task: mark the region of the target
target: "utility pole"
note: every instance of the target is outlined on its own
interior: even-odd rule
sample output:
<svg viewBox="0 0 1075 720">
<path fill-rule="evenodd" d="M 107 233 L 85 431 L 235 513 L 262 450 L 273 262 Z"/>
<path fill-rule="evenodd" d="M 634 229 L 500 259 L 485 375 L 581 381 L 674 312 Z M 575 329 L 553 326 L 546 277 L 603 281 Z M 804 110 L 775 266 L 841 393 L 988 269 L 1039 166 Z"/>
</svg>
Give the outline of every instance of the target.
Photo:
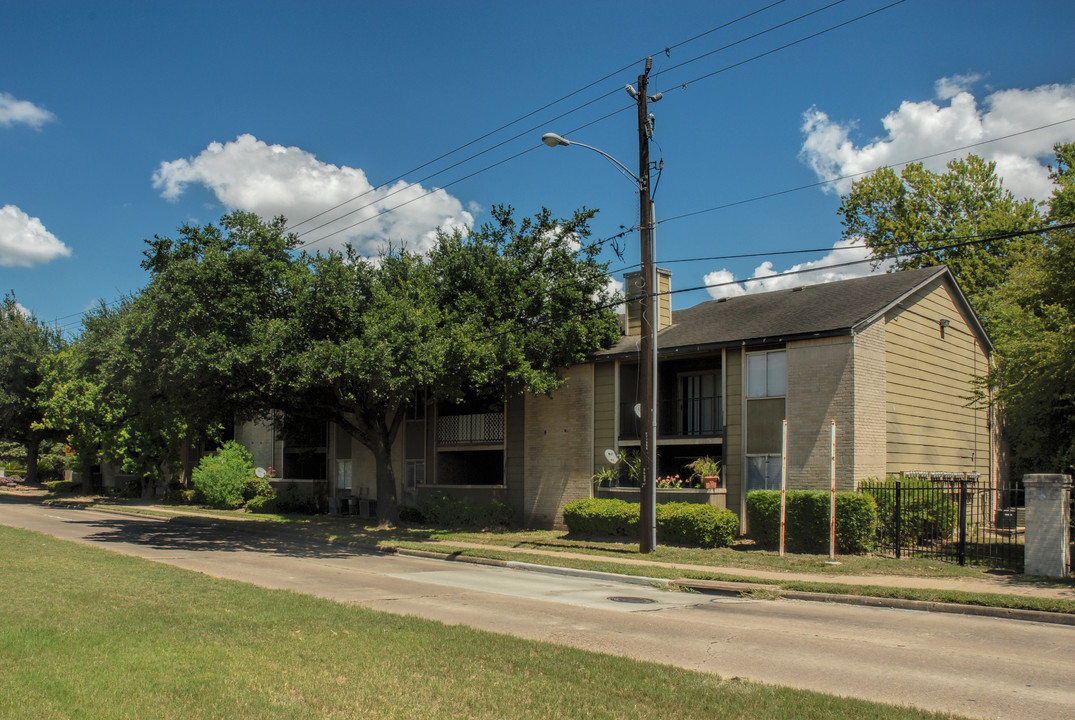
<svg viewBox="0 0 1075 720">
<path fill-rule="evenodd" d="M 648 76 L 652 67 L 652 58 L 647 58 L 644 73 L 638 76 L 638 92 L 634 95 L 638 108 L 640 211 L 640 244 L 642 260 L 642 295 L 640 299 L 641 331 L 639 370 L 641 385 L 641 432 L 640 455 L 641 472 L 640 503 L 640 553 L 648 553 L 656 548 L 656 469 L 657 465 L 656 364 L 657 290 L 653 243 L 653 220 L 650 179 L 649 143 L 652 131 L 647 104 L 648 96 L 647 92 Z"/>
</svg>

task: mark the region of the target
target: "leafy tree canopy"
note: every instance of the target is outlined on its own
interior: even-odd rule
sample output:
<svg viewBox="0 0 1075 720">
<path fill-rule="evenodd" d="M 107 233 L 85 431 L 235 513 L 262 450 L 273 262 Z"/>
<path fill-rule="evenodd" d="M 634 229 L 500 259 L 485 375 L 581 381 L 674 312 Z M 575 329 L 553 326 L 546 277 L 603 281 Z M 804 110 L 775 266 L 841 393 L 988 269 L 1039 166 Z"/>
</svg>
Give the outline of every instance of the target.
<svg viewBox="0 0 1075 720">
<path fill-rule="evenodd" d="M 996 398 L 1007 417 L 1007 432 L 1012 443 L 1015 473 L 1058 472 L 1070 473 L 1075 466 L 1075 283 L 1075 230 L 1064 229 L 1046 233 L 1043 243 L 1035 247 L 1014 265 L 1007 281 L 997 291 L 989 304 L 994 321 L 992 330 L 997 350 L 997 365 L 986 380 L 996 389 Z M 1075 222 L 1075 171 L 1071 162 L 1075 155 L 1075 142 L 1055 147 L 1057 164 L 1051 175 L 1057 186 L 1049 203 L 1048 216 L 1054 225 Z"/>
<path fill-rule="evenodd" d="M 0 439 L 20 444 L 27 449 L 27 479 L 35 483 L 37 479 L 37 458 L 41 443 L 55 433 L 40 424 L 44 412 L 41 393 L 36 390 L 43 378 L 43 368 L 48 358 L 66 345 L 59 331 L 41 322 L 21 308 L 11 293 L 5 295 L 0 306 L 0 402 Z"/>
<path fill-rule="evenodd" d="M 946 247 L 962 242 L 1039 227 L 1042 221 L 1033 200 L 1017 200 L 1003 186 L 995 171 L 995 164 L 970 154 L 967 158 L 950 161 L 944 173 L 931 172 L 918 163 L 907 164 L 898 176 L 891 168 L 884 168 L 854 183 L 850 192 L 843 197 L 839 210 L 847 239 L 861 237 L 876 256 L 897 256 L 897 268 L 904 269 L 947 264 L 976 308 L 990 290 L 1003 283 L 1012 265 L 1024 253 L 1027 246 L 1039 244 L 1037 239 L 1021 240 L 1002 239 L 956 247 Z"/>
<path fill-rule="evenodd" d="M 497 207 L 492 222 L 475 231 L 441 232 L 428 256 L 393 248 L 373 262 L 351 252 L 305 257 L 287 292 L 293 311 L 267 324 L 264 353 L 275 370 L 272 393 L 279 407 L 296 414 L 315 413 L 336 422 L 373 452 L 377 469 L 378 514 L 383 522 L 397 519 L 395 480 L 390 453 L 409 405 L 422 395 L 430 402 L 461 399 L 470 392 L 501 398 L 520 392 L 548 393 L 562 384 L 561 370 L 614 341 L 618 333 L 603 264 L 597 261 L 598 246 L 588 242 L 590 211 L 580 211 L 570 218 L 554 219 L 547 210 L 517 223 L 510 207 Z"/>
</svg>

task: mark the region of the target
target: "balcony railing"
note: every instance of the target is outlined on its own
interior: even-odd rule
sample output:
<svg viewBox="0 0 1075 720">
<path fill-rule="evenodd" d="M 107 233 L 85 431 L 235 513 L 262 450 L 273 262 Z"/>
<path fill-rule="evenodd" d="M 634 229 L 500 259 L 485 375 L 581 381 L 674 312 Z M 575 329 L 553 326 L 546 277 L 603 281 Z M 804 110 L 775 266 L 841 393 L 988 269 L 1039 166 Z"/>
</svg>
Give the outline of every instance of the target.
<svg viewBox="0 0 1075 720">
<path fill-rule="evenodd" d="M 466 445 L 503 443 L 504 437 L 504 412 L 441 416 L 437 417 L 437 445 Z"/>
<path fill-rule="evenodd" d="M 657 409 L 657 428 L 659 437 L 697 437 L 702 438 L 719 436 L 723 433 L 722 416 L 722 396 L 713 396 L 659 401 Z M 634 406 L 622 403 L 620 415 L 620 439 L 638 439 L 639 435 L 640 420 L 634 411 Z"/>
</svg>

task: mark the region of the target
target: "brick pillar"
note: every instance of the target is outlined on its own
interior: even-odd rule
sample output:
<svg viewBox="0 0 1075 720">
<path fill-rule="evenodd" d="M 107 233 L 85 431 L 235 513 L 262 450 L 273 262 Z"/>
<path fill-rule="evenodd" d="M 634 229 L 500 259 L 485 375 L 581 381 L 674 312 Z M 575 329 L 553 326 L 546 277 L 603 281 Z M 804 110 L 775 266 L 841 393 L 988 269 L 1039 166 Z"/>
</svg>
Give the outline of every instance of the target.
<svg viewBox="0 0 1075 720">
<path fill-rule="evenodd" d="M 1071 476 L 1058 474 L 1033 474 L 1024 476 L 1026 509 L 1025 574 L 1055 577 L 1065 577 L 1069 575 L 1070 557 L 1069 527 Z"/>
</svg>

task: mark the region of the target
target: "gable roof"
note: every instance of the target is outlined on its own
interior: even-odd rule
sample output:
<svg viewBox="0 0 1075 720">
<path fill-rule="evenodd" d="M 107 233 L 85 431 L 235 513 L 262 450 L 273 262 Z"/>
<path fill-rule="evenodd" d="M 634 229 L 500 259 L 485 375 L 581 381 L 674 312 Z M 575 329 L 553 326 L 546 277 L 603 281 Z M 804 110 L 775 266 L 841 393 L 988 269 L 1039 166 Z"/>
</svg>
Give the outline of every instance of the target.
<svg viewBox="0 0 1075 720">
<path fill-rule="evenodd" d="M 658 351 L 683 351 L 713 349 L 721 347 L 785 342 L 798 339 L 853 334 L 872 323 L 911 294 L 937 280 L 948 283 L 957 304 L 987 350 L 992 351 L 992 345 L 947 267 L 941 266 L 873 275 L 847 280 L 708 301 L 686 309 L 673 312 L 673 324 L 658 333 Z M 623 338 L 608 350 L 599 353 L 599 357 L 608 358 L 638 352 L 639 335 Z"/>
</svg>

